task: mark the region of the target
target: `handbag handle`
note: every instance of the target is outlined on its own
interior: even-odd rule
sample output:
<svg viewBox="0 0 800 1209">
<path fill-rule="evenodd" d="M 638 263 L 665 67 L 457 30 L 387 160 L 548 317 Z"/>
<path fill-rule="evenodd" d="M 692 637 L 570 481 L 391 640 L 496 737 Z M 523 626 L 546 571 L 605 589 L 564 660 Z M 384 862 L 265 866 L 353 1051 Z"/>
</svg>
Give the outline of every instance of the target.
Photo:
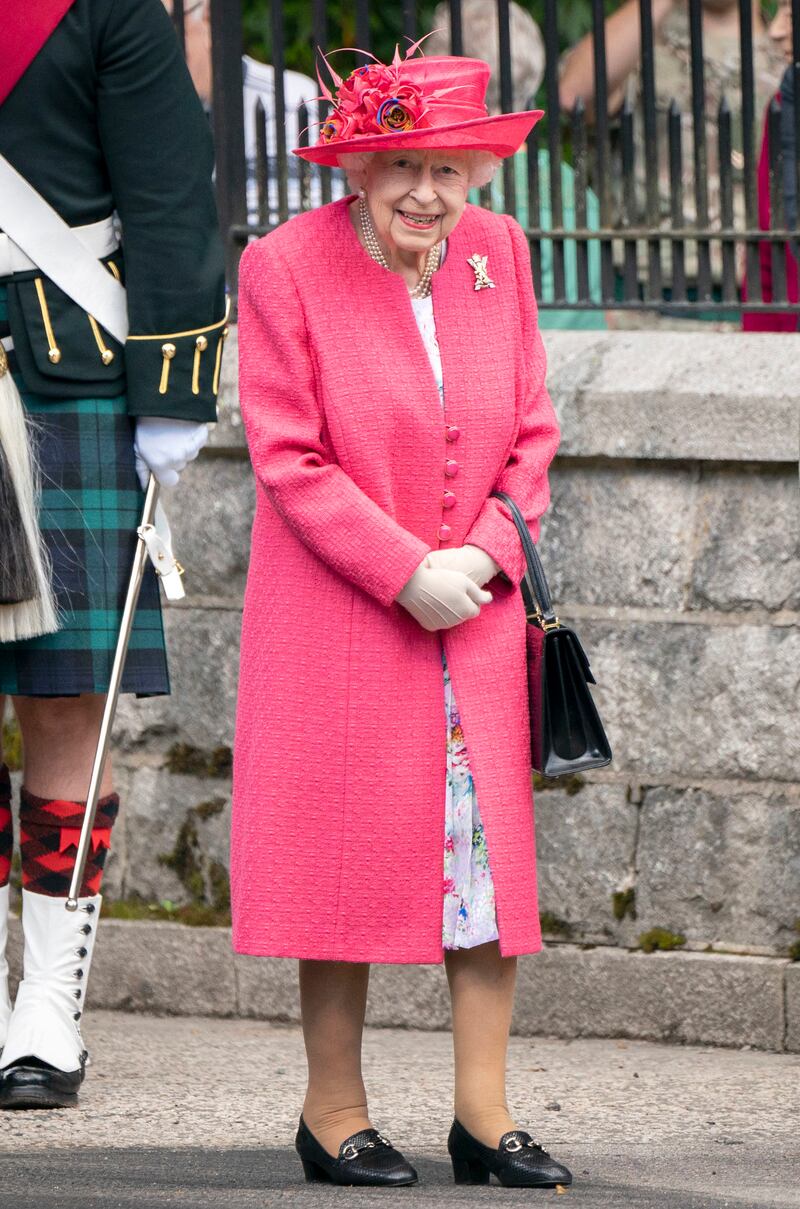
<svg viewBox="0 0 800 1209">
<path fill-rule="evenodd" d="M 548 628 L 559 624 L 553 608 L 551 595 L 543 567 L 527 524 L 519 508 L 510 496 L 503 492 L 497 491 L 490 494 L 506 503 L 519 534 L 527 566 L 527 579 L 523 577 L 521 588 L 527 612 L 536 614 L 541 620 L 543 628 Z"/>
</svg>

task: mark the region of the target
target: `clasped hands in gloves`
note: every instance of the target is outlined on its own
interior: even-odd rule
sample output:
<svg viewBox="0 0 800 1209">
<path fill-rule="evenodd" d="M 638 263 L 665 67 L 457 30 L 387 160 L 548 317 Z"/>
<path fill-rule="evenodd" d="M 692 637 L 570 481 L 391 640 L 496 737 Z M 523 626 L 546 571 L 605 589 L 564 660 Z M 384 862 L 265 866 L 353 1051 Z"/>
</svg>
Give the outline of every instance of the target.
<svg viewBox="0 0 800 1209">
<path fill-rule="evenodd" d="M 207 424 L 194 421 L 159 417 L 138 417 L 136 424 L 134 447 L 137 473 L 143 488 L 146 489 L 151 471 L 162 487 L 175 487 L 179 480 L 180 472 L 184 470 L 189 461 L 194 460 L 208 440 L 209 431 Z"/>
<path fill-rule="evenodd" d="M 481 605 L 490 603 L 494 597 L 482 586 L 500 570 L 493 558 L 480 548 L 471 544 L 456 548 L 430 551 L 395 598 L 426 630 L 433 631 L 450 628 L 479 614 Z"/>
</svg>

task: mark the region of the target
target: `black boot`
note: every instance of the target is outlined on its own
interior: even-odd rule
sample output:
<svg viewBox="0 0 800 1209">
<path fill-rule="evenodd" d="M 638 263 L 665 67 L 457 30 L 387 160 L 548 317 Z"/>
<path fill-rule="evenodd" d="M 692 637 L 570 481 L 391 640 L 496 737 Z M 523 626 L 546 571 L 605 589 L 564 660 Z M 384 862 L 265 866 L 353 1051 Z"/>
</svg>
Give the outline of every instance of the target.
<svg viewBox="0 0 800 1209">
<path fill-rule="evenodd" d="M 84 1077 L 85 1059 L 82 1055 L 80 1067 L 76 1071 L 64 1072 L 34 1057 L 25 1057 L 15 1064 L 0 1071 L 0 1109 L 29 1109 L 75 1107 L 78 1102 L 78 1092 Z"/>
<path fill-rule="evenodd" d="M 572 1184 L 572 1175 L 568 1169 L 554 1160 L 524 1130 L 512 1130 L 503 1135 L 496 1150 L 484 1145 L 472 1136 L 458 1121 L 454 1120 L 448 1139 L 448 1149 L 452 1161 L 455 1183 L 460 1184 L 489 1184 L 492 1172 L 505 1187 L 550 1187 Z"/>
<path fill-rule="evenodd" d="M 295 1144 L 302 1163 L 307 1182 L 330 1182 L 338 1185 L 383 1186 L 395 1187 L 416 1184 L 418 1180 L 417 1172 L 393 1146 L 375 1129 L 362 1130 L 346 1139 L 339 1148 L 338 1157 L 334 1158 L 317 1140 L 308 1128 L 301 1116 Z"/>
</svg>

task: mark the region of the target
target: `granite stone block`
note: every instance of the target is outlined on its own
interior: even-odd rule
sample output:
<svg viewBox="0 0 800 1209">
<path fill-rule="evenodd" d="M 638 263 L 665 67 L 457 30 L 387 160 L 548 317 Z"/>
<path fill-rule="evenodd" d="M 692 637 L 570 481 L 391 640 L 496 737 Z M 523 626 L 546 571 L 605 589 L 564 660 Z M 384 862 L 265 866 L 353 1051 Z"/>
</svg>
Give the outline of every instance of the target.
<svg viewBox="0 0 800 1209">
<path fill-rule="evenodd" d="M 176 556 L 185 568 L 184 584 L 189 602 L 199 596 L 230 600 L 231 604 L 241 605 L 247 570 L 255 497 L 254 481 L 248 463 L 238 460 L 201 454 L 200 460 L 187 469 L 180 488 L 170 503 L 169 512 Z"/>
<path fill-rule="evenodd" d="M 671 459 L 696 459 L 796 463 L 800 454 L 799 402 L 794 358 L 786 355 L 785 335 L 662 331 L 626 331 L 586 348 L 588 375 L 582 382 L 580 377 L 561 402 L 562 455 Z M 546 347 L 554 350 L 564 341 L 574 342 L 577 332 L 550 333 Z"/>
<path fill-rule="evenodd" d="M 696 498 L 696 546 L 692 569 L 690 607 L 694 609 L 742 610 L 757 608 L 772 610 L 800 608 L 800 499 L 796 468 L 788 468 L 767 473 L 744 469 L 733 471 L 704 470 Z"/>
<path fill-rule="evenodd" d="M 614 768 L 644 782 L 667 775 L 682 777 L 800 780 L 800 683 L 796 674 L 800 661 L 800 629 L 787 625 L 724 625 L 612 618 L 581 621 L 580 631 L 598 682 L 594 694 L 614 752 Z"/>
<path fill-rule="evenodd" d="M 784 1028 L 783 991 L 784 962 L 768 958 L 723 956 L 680 952 L 632 953 L 611 947 L 583 951 L 567 946 L 557 946 L 520 961 L 514 1031 L 528 1035 L 543 1034 L 563 1037 L 616 1036 L 650 1040 L 774 1049 L 782 1049 Z"/>
<path fill-rule="evenodd" d="M 771 947 L 782 956 L 796 937 L 795 924 L 800 914 L 800 795 L 793 789 L 749 789 L 719 794 L 706 789 L 655 788 L 646 790 L 642 806 L 638 854 L 639 875 L 636 888 L 638 923 L 643 931 L 659 925 L 684 934 L 691 941 L 717 945 Z"/>
<path fill-rule="evenodd" d="M 298 962 L 292 959 L 268 958 L 235 954 L 234 959 L 237 993 L 238 1015 L 245 1017 L 295 1022 L 300 1020 L 298 980 Z"/>
<path fill-rule="evenodd" d="M 539 902 L 545 931 L 570 940 L 609 942 L 631 934 L 634 920 L 617 920 L 614 913 L 614 895 L 628 885 L 635 866 L 637 807 L 629 801 L 625 784 L 601 784 L 587 781 L 574 793 L 558 787 L 535 791 L 535 802 Z"/>
<path fill-rule="evenodd" d="M 139 754 L 162 758 L 178 744 L 190 745 L 210 754 L 222 746 L 232 747 L 237 680 L 241 612 L 237 609 L 207 609 L 189 604 L 165 610 L 165 620 L 172 695 L 140 700 L 127 696 L 120 699 L 115 728 L 115 748 L 124 755 Z"/>
<path fill-rule="evenodd" d="M 123 887 L 125 896 L 137 896 L 149 901 L 169 900 L 179 905 L 195 901 L 221 906 L 220 891 L 227 888 L 227 871 L 229 867 L 230 783 L 228 778 L 176 775 L 163 768 L 141 767 L 132 774 L 125 810 L 127 861 Z"/>
<path fill-rule="evenodd" d="M 571 604 L 653 607 L 678 610 L 684 607 L 686 583 L 692 573 L 693 479 L 689 469 L 662 470 L 632 466 L 580 465 L 571 462 L 563 466 L 557 464 L 551 475 L 552 503 L 543 521 L 539 548 L 554 600 Z"/>
<path fill-rule="evenodd" d="M 786 967 L 785 974 L 786 1009 L 787 1013 L 786 1049 L 792 1052 L 800 1053 L 800 962 L 795 961 Z"/>
</svg>

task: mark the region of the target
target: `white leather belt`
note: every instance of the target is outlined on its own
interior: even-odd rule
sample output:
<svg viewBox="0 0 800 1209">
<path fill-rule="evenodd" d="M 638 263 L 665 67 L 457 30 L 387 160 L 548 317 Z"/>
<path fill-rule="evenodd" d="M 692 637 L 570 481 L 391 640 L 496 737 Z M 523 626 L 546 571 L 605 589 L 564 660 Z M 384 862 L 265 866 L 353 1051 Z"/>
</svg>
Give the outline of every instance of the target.
<svg viewBox="0 0 800 1209">
<path fill-rule="evenodd" d="M 102 259 L 112 254 L 119 246 L 119 238 L 113 216 L 88 225 L 71 228 L 77 238 L 96 259 Z M 0 232 L 0 279 L 10 276 L 14 273 L 35 269 L 37 266 L 8 235 Z"/>
</svg>

